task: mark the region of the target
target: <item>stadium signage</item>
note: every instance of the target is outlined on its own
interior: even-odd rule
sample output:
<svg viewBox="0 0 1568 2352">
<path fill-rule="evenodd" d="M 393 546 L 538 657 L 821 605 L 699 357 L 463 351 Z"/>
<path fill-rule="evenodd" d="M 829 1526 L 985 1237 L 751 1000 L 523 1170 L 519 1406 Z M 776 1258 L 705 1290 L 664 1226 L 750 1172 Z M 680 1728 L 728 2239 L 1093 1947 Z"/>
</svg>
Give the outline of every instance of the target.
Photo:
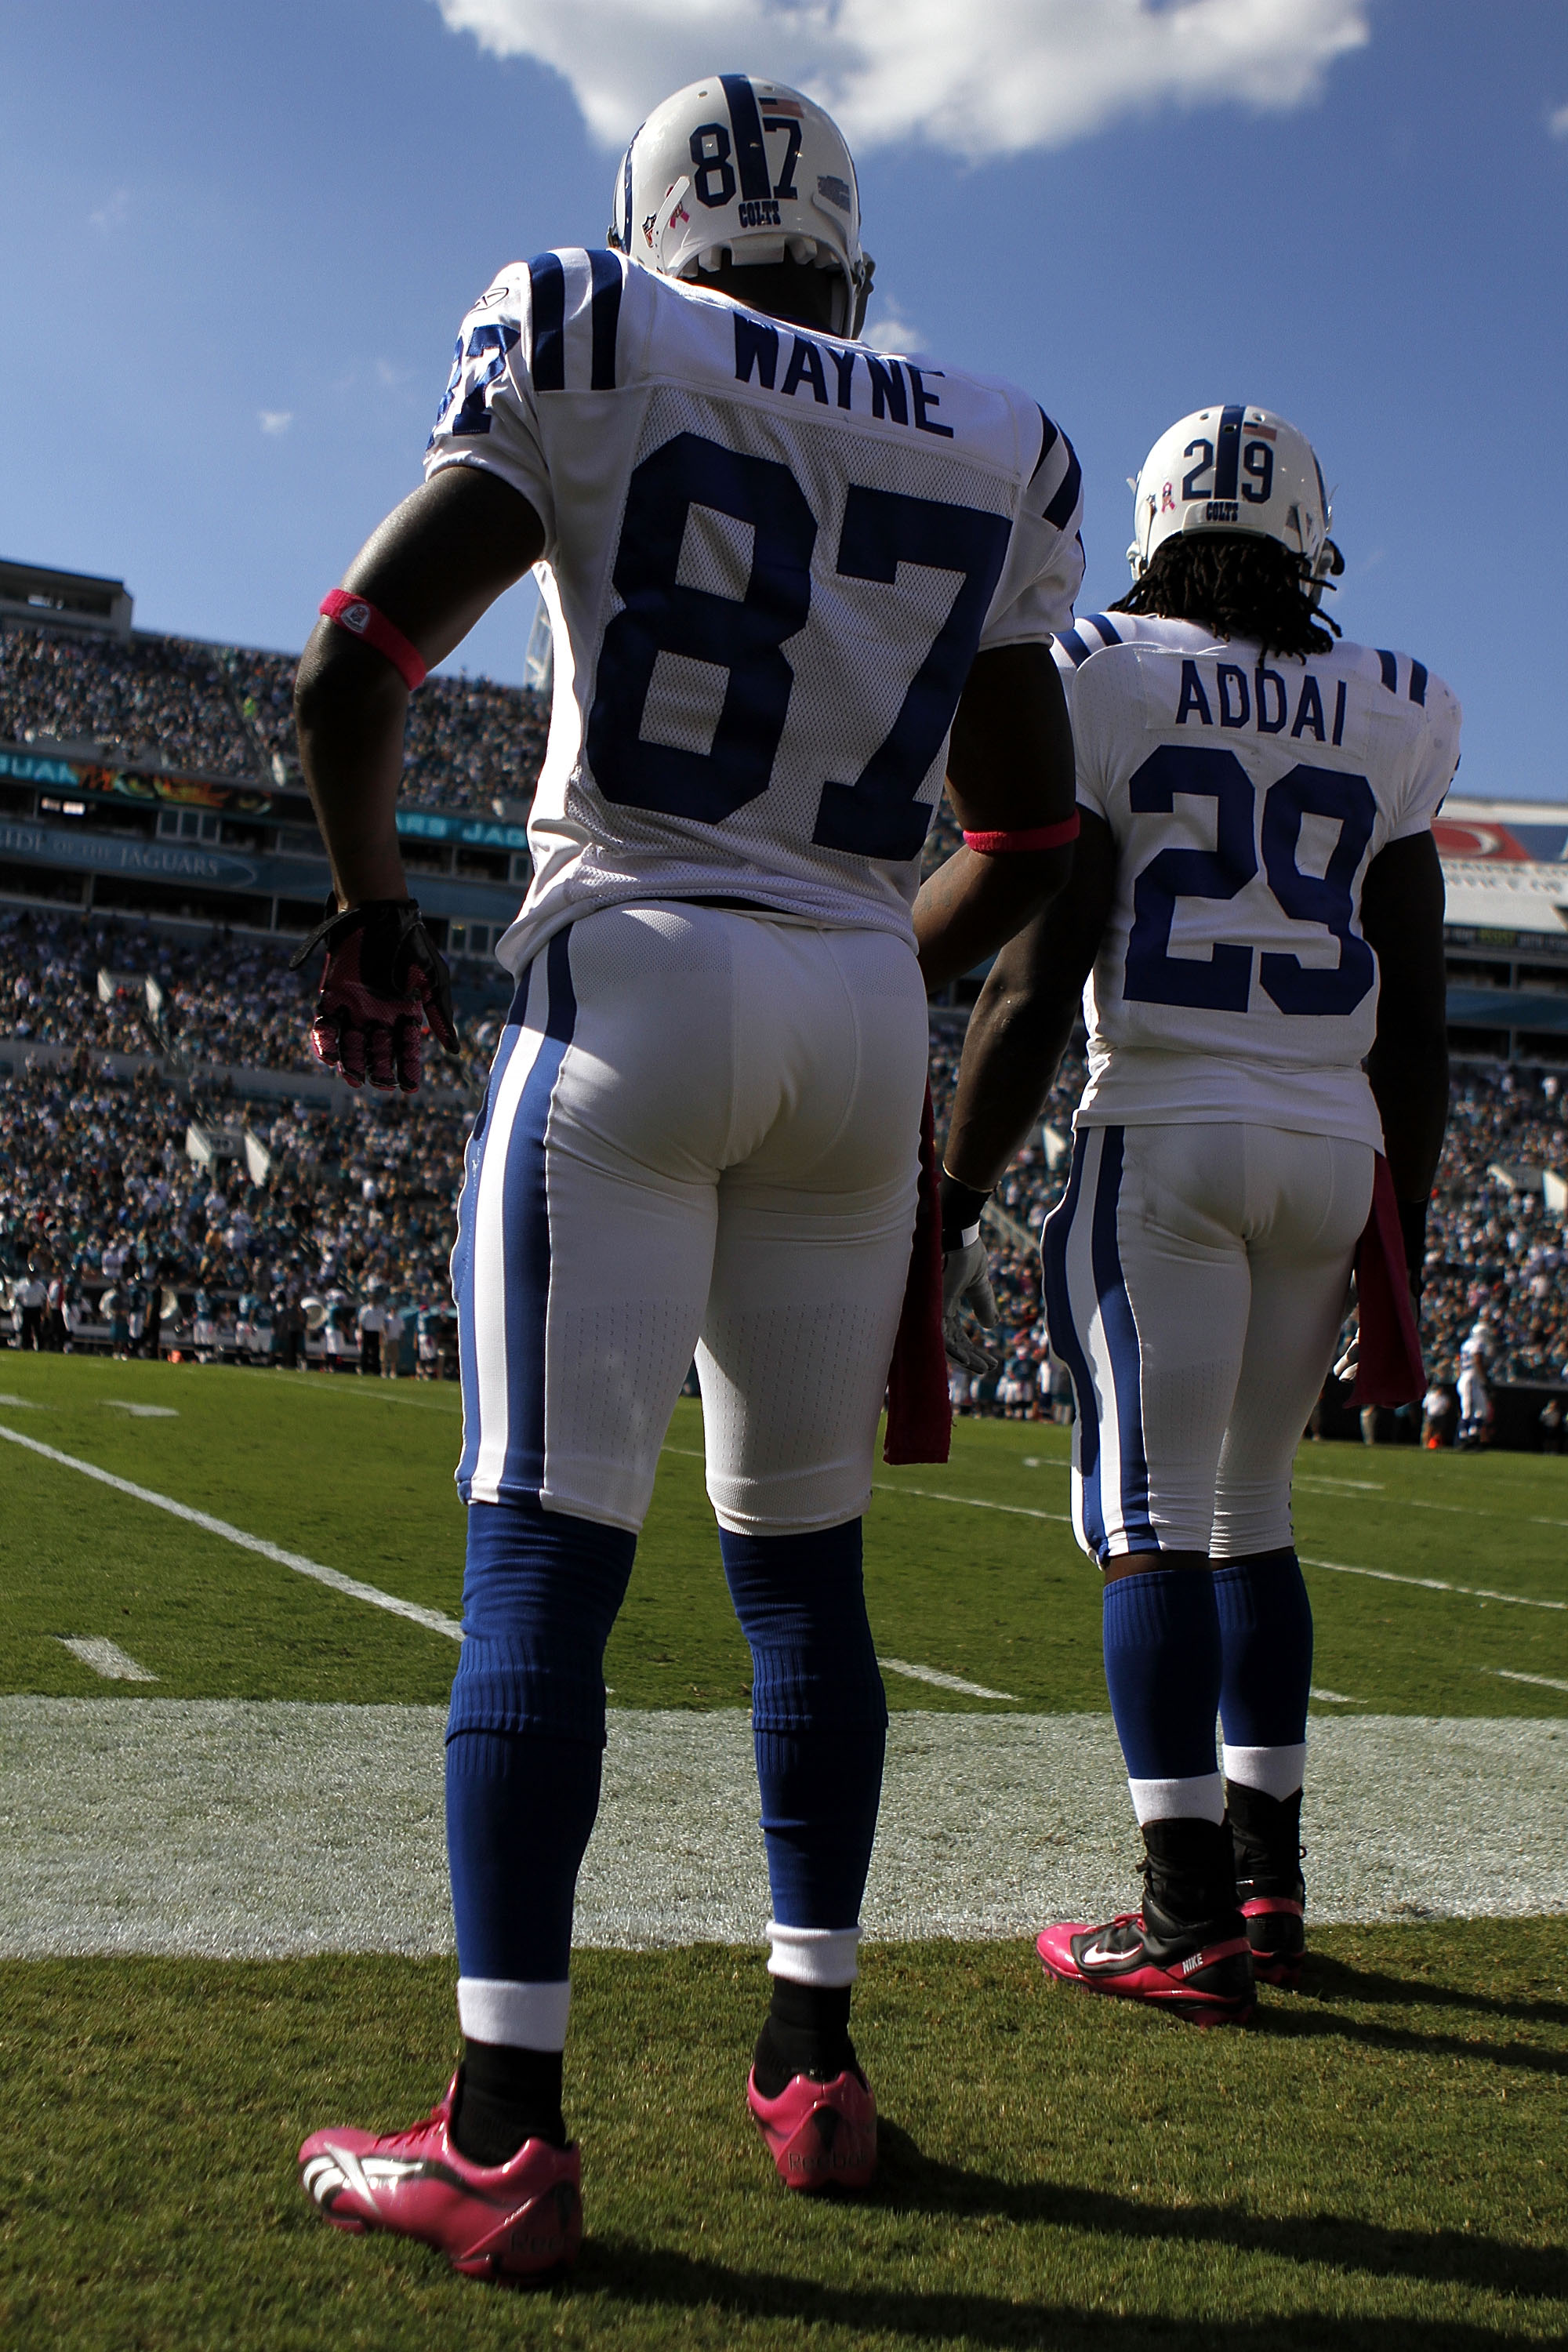
<svg viewBox="0 0 1568 2352">
<path fill-rule="evenodd" d="M 276 796 L 258 788 L 227 785 L 198 777 L 109 769 L 100 765 L 0 749 L 0 776 L 64 787 L 88 796 L 134 801 L 142 804 L 167 804 L 249 814 L 278 814 Z"/>
<path fill-rule="evenodd" d="M 71 762 L 20 753 L 0 751 L 0 776 L 8 776 L 26 781 L 75 787 L 82 772 Z"/>
<path fill-rule="evenodd" d="M 75 833 L 39 825 L 0 824 L 0 853 L 71 868 L 216 884 L 234 888 L 249 888 L 257 881 L 258 868 L 253 861 L 181 844 L 149 843 Z"/>
<path fill-rule="evenodd" d="M 119 770 L 0 748 L 0 776 L 67 789 L 89 797 L 129 800 L 143 805 L 169 805 L 294 821 L 295 809 L 274 793 L 253 787 L 225 784 L 203 778 Z M 398 833 L 414 837 L 506 850 L 527 850 L 526 826 L 484 818 L 399 808 L 395 818 Z"/>
<path fill-rule="evenodd" d="M 529 846 L 526 827 L 515 824 L 401 808 L 396 813 L 396 830 L 401 834 L 423 838 L 523 851 Z"/>
</svg>

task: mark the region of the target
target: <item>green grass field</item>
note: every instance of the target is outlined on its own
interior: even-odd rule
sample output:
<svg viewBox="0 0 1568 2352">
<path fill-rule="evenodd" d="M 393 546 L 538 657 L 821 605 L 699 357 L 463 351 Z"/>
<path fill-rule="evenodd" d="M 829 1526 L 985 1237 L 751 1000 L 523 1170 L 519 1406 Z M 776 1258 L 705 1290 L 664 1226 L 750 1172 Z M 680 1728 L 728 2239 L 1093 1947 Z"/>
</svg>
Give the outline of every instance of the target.
<svg viewBox="0 0 1568 2352">
<path fill-rule="evenodd" d="M 453 2055 L 451 1961 L 345 1956 L 258 1963 L 101 1958 L 0 1962 L 0 2067 L 10 2127 L 0 2166 L 0 2346 L 35 2347 L 381 2347 L 554 2343 L 861 2346 L 1377 2347 L 1381 2352 L 1568 2339 L 1568 1921 L 1550 1919 L 1321 1929 L 1302 1995 L 1269 2000 L 1248 2032 L 1206 2035 L 1044 1983 L 1026 1943 L 883 1945 L 867 1952 L 856 2029 L 886 2116 L 884 2178 L 866 2200 L 804 2203 L 777 2189 L 739 2096 L 765 1986 L 755 1950 L 584 1954 L 576 1967 L 568 2113 L 583 2140 L 589 2240 L 573 2284 L 522 2297 L 468 2286 L 416 2246 L 338 2238 L 304 2204 L 291 2162 L 301 2132 L 333 2117 L 405 2123 L 438 2090 Z M 0 1692 L 142 1704 L 142 1696 L 440 1703 L 450 1682 L 453 1643 L 0 1440 Z M 458 1411 L 451 1388 L 0 1355 L 0 1424 L 399 1597 L 457 1616 L 463 1521 L 451 1483 Z M 1309 1568 L 1328 1712 L 1561 1718 L 1568 1710 L 1568 1463 L 1321 1446 L 1302 1449 L 1297 1535 L 1306 1559 L 1471 1591 Z M 872 1618 L 880 1652 L 1007 1693 L 1031 1712 L 1102 1710 L 1098 1585 L 1069 1535 L 1065 1433 L 1031 1424 L 962 1424 L 945 1468 L 879 1473 L 866 1548 Z M 750 1680 L 701 1486 L 700 1409 L 682 1403 L 606 1673 L 615 1706 L 742 1706 Z M 76 1635 L 110 1638 L 158 1680 L 106 1683 L 60 1645 Z M 894 1707 L 1015 1711 L 889 1674 Z"/>
<path fill-rule="evenodd" d="M 460 1613 L 463 1518 L 452 1483 L 460 1415 L 455 1387 L 8 1354 L 0 1358 L 2 1424 L 429 1609 Z M 438 1702 L 451 1680 L 451 1650 L 424 1630 L 335 1595 L 13 1445 L 0 1445 L 0 1690 L 101 1696 L 105 1686 L 58 1644 L 60 1633 L 108 1634 L 157 1675 L 161 1696 Z M 879 1471 L 866 1537 L 868 1598 L 879 1650 L 1010 1694 L 1032 1710 L 1103 1709 L 1098 1579 L 1075 1548 L 1068 1523 L 1068 1433 L 1040 1423 L 961 1423 L 944 1467 Z M 1303 1557 L 1540 1600 L 1568 1601 L 1568 1460 L 1304 1446 L 1296 1488 L 1298 1539 Z M 1568 1714 L 1568 1692 L 1505 1679 L 1520 1672 L 1568 1682 L 1568 1608 L 1553 1611 L 1308 1568 L 1318 1625 L 1316 1682 L 1378 1712 L 1534 1717 Z M 729 1603 L 701 1476 L 700 1406 L 679 1404 L 626 1606 L 611 1641 L 605 1674 L 618 1705 L 702 1707 L 746 1703 L 750 1664 Z M 978 1703 L 890 1676 L 889 1704 L 924 1708 Z M 170 1419 L 136 1419 L 107 1399 L 172 1406 Z"/>
</svg>

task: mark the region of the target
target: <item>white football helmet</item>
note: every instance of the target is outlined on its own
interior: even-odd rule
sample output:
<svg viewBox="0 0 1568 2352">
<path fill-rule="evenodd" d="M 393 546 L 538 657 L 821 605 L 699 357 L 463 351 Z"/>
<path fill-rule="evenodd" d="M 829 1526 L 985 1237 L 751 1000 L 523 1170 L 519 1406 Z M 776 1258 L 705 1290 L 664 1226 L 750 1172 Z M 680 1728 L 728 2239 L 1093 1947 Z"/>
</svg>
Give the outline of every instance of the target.
<svg viewBox="0 0 1568 2352">
<path fill-rule="evenodd" d="M 860 247 L 858 184 L 852 157 L 835 122 L 815 101 L 779 83 L 725 73 L 689 86 L 664 101 L 637 131 L 616 173 L 608 239 L 611 246 L 648 268 L 679 278 L 718 268 L 727 255 L 736 266 L 774 264 L 786 257 L 835 271 L 838 279 L 830 331 L 853 340 L 863 323 L 874 266 Z"/>
<path fill-rule="evenodd" d="M 1173 535 L 1196 532 L 1253 533 L 1272 538 L 1307 561 L 1310 592 L 1315 604 L 1326 579 L 1342 570 L 1342 559 L 1328 534 L 1332 513 L 1315 452 L 1303 435 L 1281 417 L 1256 406 L 1224 405 L 1195 412 L 1173 425 L 1156 441 L 1134 483 L 1134 540 L 1127 553 L 1135 582 L 1146 569 L 1156 550 Z"/>
</svg>

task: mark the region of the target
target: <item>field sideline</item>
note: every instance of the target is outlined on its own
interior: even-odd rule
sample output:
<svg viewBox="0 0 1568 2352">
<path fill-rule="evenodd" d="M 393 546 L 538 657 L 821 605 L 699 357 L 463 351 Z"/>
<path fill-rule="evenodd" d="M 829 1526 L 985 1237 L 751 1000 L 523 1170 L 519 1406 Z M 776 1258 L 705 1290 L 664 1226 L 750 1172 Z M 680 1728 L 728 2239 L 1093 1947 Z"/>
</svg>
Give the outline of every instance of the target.
<svg viewBox="0 0 1568 2352">
<path fill-rule="evenodd" d="M 700 1478 L 700 1409 L 681 1404 L 607 1672 L 626 1768 L 584 1890 L 587 1915 L 638 1872 L 675 1924 L 593 1937 L 679 1947 L 580 1956 L 568 2114 L 583 2138 L 590 2241 L 575 2284 L 531 2298 L 488 2294 L 455 2282 L 416 2247 L 337 2240 L 304 2207 L 289 2163 L 300 2132 L 335 2115 L 405 2122 L 437 2090 L 452 2054 L 451 1966 L 439 1943 L 378 1944 L 348 1898 L 379 1884 L 381 1914 L 440 1921 L 438 1738 L 461 1596 L 455 1390 L 7 1354 L 0 1368 L 0 1832 L 13 1860 L 0 1925 L 76 1904 L 86 1925 L 67 1957 L 0 1959 L 0 2064 L 17 2131 L 0 2167 L 0 2341 L 21 2347 L 542 2343 L 1110 2346 L 1467 2347 L 1568 2333 L 1561 2078 L 1568 2067 L 1568 1462 L 1304 1447 L 1297 1528 L 1317 1613 L 1318 1884 L 1379 1886 L 1382 1924 L 1320 1928 L 1304 1994 L 1268 2000 L 1249 2033 L 1205 2036 L 1043 1983 L 1017 1924 L 1059 1891 L 1125 1901 L 1131 1850 L 1100 1673 L 1098 1583 L 1071 1544 L 1064 1432 L 1032 1424 L 961 1424 L 945 1468 L 879 1473 L 867 1538 L 868 1592 L 894 1718 L 883 1884 L 873 1888 L 858 2032 L 889 2122 L 884 2182 L 864 2204 L 804 2207 L 776 2192 L 738 2099 L 766 1987 L 750 1919 L 766 1893 L 745 1786 L 748 1659 L 731 1612 Z M 348 1923 L 268 1958 L 266 1921 L 297 1916 L 310 1895 Z M 710 1851 L 729 1842 L 737 1907 L 720 1916 Z M 1552 1917 L 1418 1919 L 1422 1911 L 1551 1911 Z M 637 1830 L 664 1809 L 668 1852 Z M 174 1917 L 207 1939 L 159 1944 Z M 300 1854 L 327 1855 L 310 1895 Z"/>
</svg>

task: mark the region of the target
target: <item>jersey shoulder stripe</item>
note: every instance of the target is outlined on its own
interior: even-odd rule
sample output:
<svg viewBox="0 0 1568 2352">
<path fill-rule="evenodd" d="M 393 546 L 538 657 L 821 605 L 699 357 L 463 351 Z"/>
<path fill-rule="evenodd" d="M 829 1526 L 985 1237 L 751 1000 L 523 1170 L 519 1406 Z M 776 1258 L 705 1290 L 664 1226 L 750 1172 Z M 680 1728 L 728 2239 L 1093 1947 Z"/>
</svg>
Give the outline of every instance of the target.
<svg viewBox="0 0 1568 2352">
<path fill-rule="evenodd" d="M 1058 530 L 1066 530 L 1080 502 L 1081 469 L 1071 443 L 1043 410 L 1039 411 L 1044 435 L 1031 485 L 1031 504 L 1037 487 L 1047 500 L 1040 509 L 1044 520 Z"/>
<path fill-rule="evenodd" d="M 1094 614 L 1076 620 L 1074 626 L 1053 639 L 1053 651 L 1059 667 L 1077 668 L 1093 654 L 1125 642 L 1123 635 L 1104 614 Z"/>
<path fill-rule="evenodd" d="M 1405 665 L 1406 675 L 1405 698 L 1420 706 L 1426 705 L 1429 677 L 1427 667 L 1413 657 L 1400 656 L 1388 649 L 1377 648 L 1376 653 L 1383 687 L 1391 694 L 1398 696 L 1401 664 Z"/>
<path fill-rule="evenodd" d="M 534 257 L 526 266 L 530 289 L 529 319 L 524 357 L 536 393 L 614 390 L 617 383 L 617 341 L 626 265 L 624 257 L 604 248 L 561 248 Z"/>
<path fill-rule="evenodd" d="M 535 394 L 616 389 L 622 373 L 618 354 L 626 262 L 608 249 L 563 248 L 508 267 L 473 305 L 459 329 L 448 379 L 427 446 L 427 457 L 438 443 L 477 439 L 492 432 L 494 403 L 510 369 L 519 368 Z"/>
</svg>

